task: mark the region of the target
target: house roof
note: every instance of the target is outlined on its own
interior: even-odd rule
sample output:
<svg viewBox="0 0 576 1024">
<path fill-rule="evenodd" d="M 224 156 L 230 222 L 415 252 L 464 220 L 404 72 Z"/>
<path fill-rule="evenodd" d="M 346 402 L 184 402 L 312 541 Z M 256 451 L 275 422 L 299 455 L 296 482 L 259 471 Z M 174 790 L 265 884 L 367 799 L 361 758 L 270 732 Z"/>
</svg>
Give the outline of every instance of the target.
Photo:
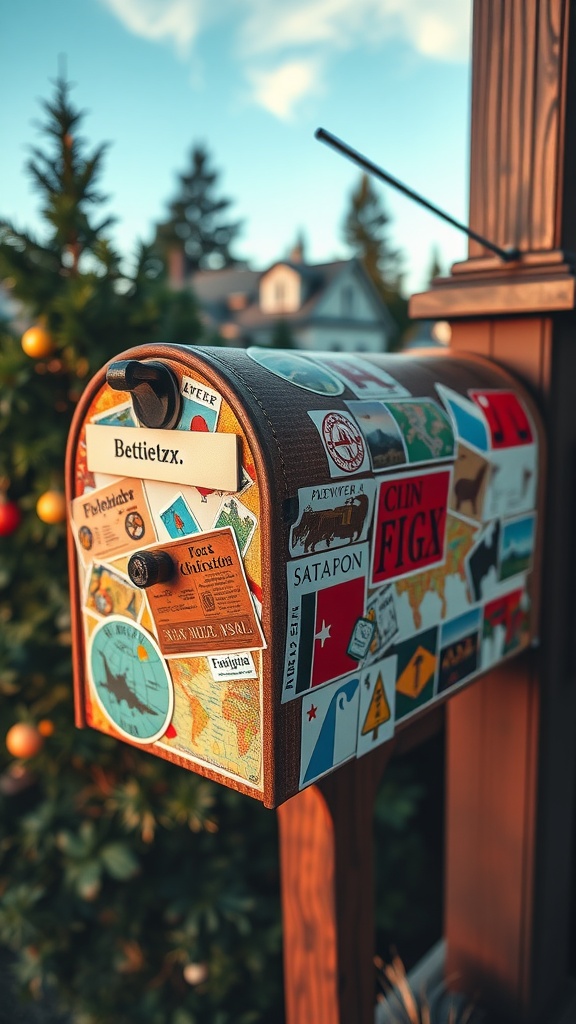
<svg viewBox="0 0 576 1024">
<path fill-rule="evenodd" d="M 278 260 L 261 273 L 244 267 L 233 267 L 220 270 L 196 272 L 191 279 L 191 285 L 204 311 L 206 320 L 215 327 L 232 320 L 242 330 L 247 331 L 271 325 L 280 319 L 298 326 L 304 326 L 310 319 L 320 299 L 324 296 L 329 285 L 348 267 L 361 277 L 364 286 L 368 289 L 380 320 L 389 330 L 393 330 L 395 325 L 383 301 L 358 260 L 352 259 L 316 264 L 307 264 L 286 260 Z M 308 296 L 299 309 L 293 312 L 263 312 L 259 303 L 259 287 L 261 279 L 278 266 L 288 266 L 306 280 Z M 357 328 L 368 325 L 364 322 L 352 318 L 345 320 L 341 317 L 314 317 L 315 324 L 347 326 Z M 236 305 L 232 308 L 230 301 L 231 296 L 245 296 L 244 305 L 240 308 Z"/>
</svg>

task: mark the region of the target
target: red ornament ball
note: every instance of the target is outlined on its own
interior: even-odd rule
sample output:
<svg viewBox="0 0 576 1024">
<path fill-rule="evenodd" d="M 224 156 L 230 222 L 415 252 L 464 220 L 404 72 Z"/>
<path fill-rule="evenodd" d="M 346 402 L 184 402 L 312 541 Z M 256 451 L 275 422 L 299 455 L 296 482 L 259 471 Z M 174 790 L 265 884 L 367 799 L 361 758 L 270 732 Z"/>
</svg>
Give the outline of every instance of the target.
<svg viewBox="0 0 576 1024">
<path fill-rule="evenodd" d="M 22 516 L 20 509 L 17 504 L 8 500 L 0 501 L 0 536 L 5 537 L 9 536 L 15 532 L 21 522 Z"/>
</svg>

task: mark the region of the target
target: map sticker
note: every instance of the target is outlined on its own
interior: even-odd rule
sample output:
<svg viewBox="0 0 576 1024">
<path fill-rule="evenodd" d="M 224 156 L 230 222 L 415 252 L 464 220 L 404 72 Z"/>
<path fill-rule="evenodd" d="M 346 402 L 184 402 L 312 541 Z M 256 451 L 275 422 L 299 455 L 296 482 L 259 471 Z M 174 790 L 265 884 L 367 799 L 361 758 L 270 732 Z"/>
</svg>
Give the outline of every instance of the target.
<svg viewBox="0 0 576 1024">
<path fill-rule="evenodd" d="M 298 493 L 299 507 L 299 518 L 292 528 L 290 538 L 290 553 L 295 556 L 323 551 L 352 543 L 365 541 L 372 522 L 376 484 L 374 480 L 359 480 L 312 487 L 301 488 Z"/>
<path fill-rule="evenodd" d="M 391 656 L 375 664 L 369 669 L 363 672 L 360 677 L 360 700 L 358 725 L 357 757 L 363 756 L 391 738 L 394 733 L 395 709 L 395 688 L 397 665 L 397 656 Z"/>
<path fill-rule="evenodd" d="M 135 587 L 126 579 L 106 566 L 99 564 L 93 564 L 87 577 L 87 585 L 84 606 L 86 610 L 101 617 L 107 617 L 113 615 L 120 615 L 135 621 L 139 619 L 144 599 L 142 591 Z"/>
<path fill-rule="evenodd" d="M 369 567 L 368 544 L 352 546 L 338 552 L 304 558 L 288 563 L 288 624 L 282 701 L 287 701 L 310 689 L 324 684 L 356 670 L 359 659 L 349 654 L 349 645 L 358 620 L 365 616 L 366 575 Z"/>
<path fill-rule="evenodd" d="M 224 499 L 220 508 L 214 524 L 214 528 L 231 527 L 235 533 L 241 555 L 244 555 L 249 546 L 258 523 L 256 516 L 242 503 L 236 497 Z"/>
<path fill-rule="evenodd" d="M 346 405 L 356 420 L 361 430 L 367 445 L 373 470 L 377 472 L 404 465 L 408 460 L 400 426 L 385 405 L 380 401 L 347 401 Z"/>
<path fill-rule="evenodd" d="M 310 357 L 337 376 L 355 396 L 362 399 L 410 397 L 409 391 L 382 368 L 364 360 L 355 353 L 320 353 Z"/>
<path fill-rule="evenodd" d="M 455 443 L 453 429 L 449 418 L 434 400 L 420 399 L 410 401 L 388 402 L 387 407 L 401 430 L 408 458 L 410 464 L 424 463 L 432 461 L 453 460 L 455 452 Z"/>
<path fill-rule="evenodd" d="M 352 676 L 305 697 L 302 702 L 300 789 L 331 771 L 335 767 L 354 757 L 356 753 L 360 682 L 358 676 Z"/>
<path fill-rule="evenodd" d="M 80 555 L 85 566 L 93 559 L 105 558 L 107 562 L 114 557 L 146 546 L 156 541 L 157 535 L 150 514 L 145 496 L 143 481 L 135 478 L 121 478 L 107 486 L 78 497 L 72 501 L 72 516 Z"/>
<path fill-rule="evenodd" d="M 379 491 L 373 541 L 372 586 L 413 574 L 424 568 L 440 564 L 444 561 L 447 507 L 451 475 L 450 469 L 422 470 L 418 475 L 391 476 L 382 480 Z"/>
<path fill-rule="evenodd" d="M 162 738 L 162 746 L 190 760 L 220 769 L 224 773 L 258 788 L 262 787 L 262 766 L 261 707 L 260 684 L 258 679 L 235 679 L 216 684 L 204 658 L 194 659 L 179 658 L 170 661 L 170 670 L 174 686 L 174 710 L 170 728 Z"/>
<path fill-rule="evenodd" d="M 356 421 L 350 414 L 339 410 L 331 411 L 309 411 L 308 414 L 314 423 L 320 435 L 327 457 L 331 477 L 339 477 L 362 473 L 370 469 L 367 445 Z"/>
<path fill-rule="evenodd" d="M 228 651 L 261 649 L 266 646 L 250 594 L 235 536 L 231 528 L 227 527 L 184 540 L 163 544 L 159 550 L 168 554 L 175 565 L 174 575 L 167 581 L 150 587 L 147 591 L 148 600 L 157 631 L 161 651 L 168 656 L 178 654 L 210 654 Z"/>
<path fill-rule="evenodd" d="M 152 743 L 164 734 L 172 716 L 173 700 L 173 687 L 167 667 L 154 639 L 132 621 L 114 615 L 98 625 L 91 636 L 88 660 L 90 680 L 98 702 L 105 716 L 122 735 L 137 743 Z"/>
<path fill-rule="evenodd" d="M 159 512 L 159 516 L 167 532 L 171 539 L 192 535 L 200 531 L 200 527 L 189 506 L 183 494 L 179 493 L 164 509 Z"/>
</svg>

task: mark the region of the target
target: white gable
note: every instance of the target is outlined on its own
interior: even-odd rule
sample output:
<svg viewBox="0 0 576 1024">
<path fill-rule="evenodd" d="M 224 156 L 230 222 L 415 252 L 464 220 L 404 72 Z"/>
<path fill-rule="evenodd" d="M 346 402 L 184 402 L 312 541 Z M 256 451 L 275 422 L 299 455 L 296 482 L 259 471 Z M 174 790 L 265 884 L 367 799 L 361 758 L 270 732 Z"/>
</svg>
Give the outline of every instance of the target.
<svg viewBox="0 0 576 1024">
<path fill-rule="evenodd" d="M 300 309 L 303 301 L 301 275 L 293 268 L 285 264 L 277 264 L 261 277 L 259 292 L 259 304 L 262 312 L 270 314 L 293 313 Z"/>
<path fill-rule="evenodd" d="M 354 272 L 354 264 L 350 263 L 333 279 L 326 289 L 325 293 L 318 302 L 313 313 L 313 317 L 334 317 L 346 320 L 365 321 L 373 322 L 382 320 L 382 312 L 367 286 L 361 279 L 360 275 Z"/>
</svg>

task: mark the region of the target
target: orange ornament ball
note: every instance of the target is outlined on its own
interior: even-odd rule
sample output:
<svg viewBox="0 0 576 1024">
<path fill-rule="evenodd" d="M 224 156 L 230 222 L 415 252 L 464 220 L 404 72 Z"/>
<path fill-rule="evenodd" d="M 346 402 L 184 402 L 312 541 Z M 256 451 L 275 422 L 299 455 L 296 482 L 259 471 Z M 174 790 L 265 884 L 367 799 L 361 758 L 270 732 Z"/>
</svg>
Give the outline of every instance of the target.
<svg viewBox="0 0 576 1024">
<path fill-rule="evenodd" d="M 65 496 L 62 492 L 51 490 L 41 495 L 37 502 L 36 509 L 37 515 L 44 523 L 51 524 L 56 524 L 64 521 L 66 517 L 66 501 Z"/>
<path fill-rule="evenodd" d="M 53 337 L 47 329 L 40 325 L 35 325 L 28 329 L 22 337 L 21 344 L 24 351 L 28 356 L 38 359 L 46 357 L 53 353 L 55 347 L 55 343 Z"/>
<path fill-rule="evenodd" d="M 6 736 L 6 746 L 10 754 L 14 757 L 25 759 L 31 758 L 37 755 L 43 746 L 44 740 L 37 728 L 30 724 L 24 723 L 16 723 L 9 730 Z"/>
<path fill-rule="evenodd" d="M 49 719 L 43 719 L 39 721 L 37 728 L 42 737 L 48 737 L 54 734 L 55 728 L 54 723 Z"/>
</svg>

